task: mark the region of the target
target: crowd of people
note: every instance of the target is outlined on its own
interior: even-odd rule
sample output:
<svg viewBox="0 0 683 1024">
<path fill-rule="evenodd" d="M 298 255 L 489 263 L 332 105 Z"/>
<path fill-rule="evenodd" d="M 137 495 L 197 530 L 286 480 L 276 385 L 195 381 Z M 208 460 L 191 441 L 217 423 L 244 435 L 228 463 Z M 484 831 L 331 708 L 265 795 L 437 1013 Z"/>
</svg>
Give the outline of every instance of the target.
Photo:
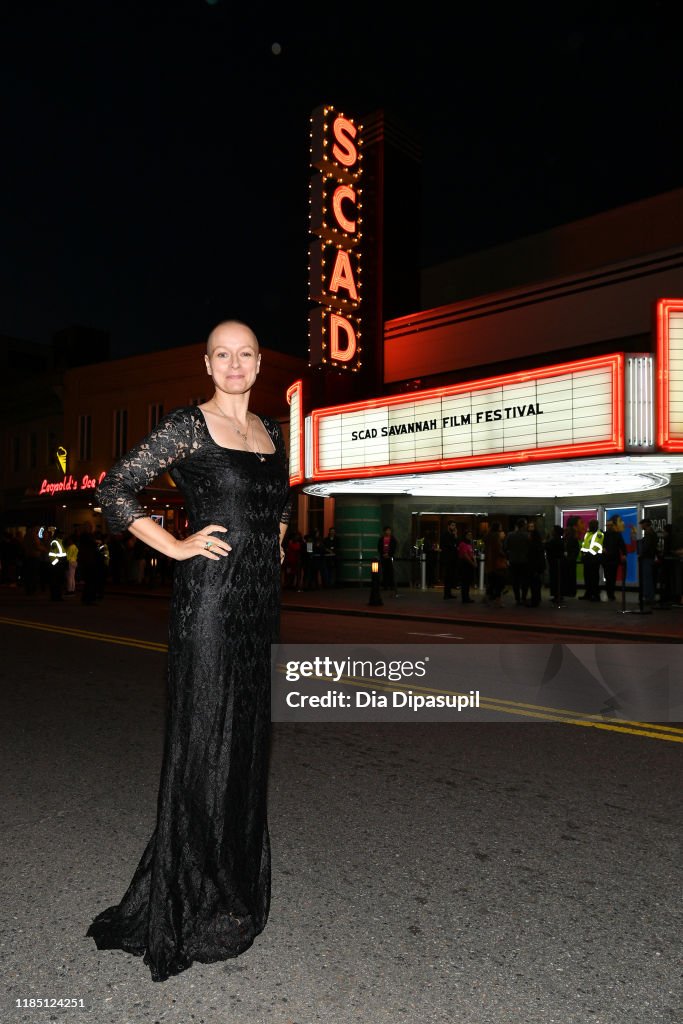
<svg viewBox="0 0 683 1024">
<path fill-rule="evenodd" d="M 79 594 L 83 605 L 93 605 L 103 599 L 107 583 L 142 585 L 164 584 L 171 581 L 172 563 L 129 533 L 107 534 L 87 522 L 75 527 L 66 537 L 60 529 L 35 526 L 28 527 L 22 536 L 5 530 L 0 540 L 0 583 L 22 590 L 28 596 L 49 592 L 51 600 L 59 601 Z"/>
<path fill-rule="evenodd" d="M 577 520 L 569 518 L 566 526 L 554 525 L 547 539 L 542 537 L 535 520 L 518 519 L 513 529 L 506 534 L 498 521 L 489 523 L 482 542 L 485 586 L 484 601 L 496 607 L 502 606 L 502 594 L 509 589 L 517 606 L 538 607 L 541 602 L 543 585 L 548 584 L 550 601 L 558 605 L 564 598 L 577 598 L 588 601 L 617 601 L 617 591 L 626 581 L 628 554 L 636 555 L 639 597 L 644 605 L 666 607 L 683 604 L 683 539 L 677 538 L 672 524 L 666 524 L 661 539 L 649 518 L 640 519 L 639 528 L 632 525 L 627 533 L 620 515 L 612 515 L 602 530 L 597 519 L 592 519 L 583 530 Z M 456 535 L 455 543 L 450 540 L 450 549 L 455 551 L 454 568 L 450 574 L 448 556 L 444 573 L 444 598 L 451 597 L 458 573 L 467 581 L 461 586 L 463 603 L 470 601 L 471 569 L 469 561 L 471 550 L 471 532 L 458 542 L 456 524 L 451 524 L 448 529 Z M 576 573 L 580 568 L 583 579 L 582 593 Z"/>
<path fill-rule="evenodd" d="M 284 589 L 298 592 L 321 589 L 336 586 L 339 581 L 340 543 L 335 528 L 331 527 L 325 537 L 317 527 L 304 535 L 295 527 L 286 532 L 283 542 L 284 557 L 282 565 L 282 585 Z"/>
<path fill-rule="evenodd" d="M 459 597 L 463 603 L 471 603 L 478 586 L 480 561 L 484 561 L 485 603 L 500 607 L 504 593 L 510 592 L 517 606 L 536 607 L 541 603 L 543 586 L 549 587 L 549 599 L 557 604 L 566 598 L 615 601 L 624 578 L 627 555 L 636 553 L 641 596 L 646 605 L 683 605 L 683 538 L 678 538 L 671 524 L 666 524 L 661 538 L 647 517 L 627 531 L 619 515 L 613 515 L 601 531 L 597 519 L 585 524 L 570 519 L 565 527 L 556 524 L 544 538 L 534 519 L 519 518 L 507 534 L 497 520 L 487 524 L 477 539 L 470 530 L 449 521 L 438 544 L 427 544 L 416 549 L 425 554 L 428 588 L 442 587 L 444 600 Z M 27 595 L 48 591 L 54 601 L 80 593 L 84 604 L 93 604 L 103 598 L 106 584 L 165 585 L 171 582 L 173 562 L 127 532 L 107 535 L 85 523 L 66 537 L 59 530 L 30 527 L 21 539 L 6 530 L 0 539 L 0 583 L 21 587 Z M 342 546 L 334 526 L 323 536 L 319 528 L 303 534 L 294 525 L 283 540 L 282 588 L 298 592 L 336 587 L 341 581 Z M 399 544 L 391 526 L 384 526 L 376 544 L 383 590 L 396 590 L 394 562 Z"/>
</svg>

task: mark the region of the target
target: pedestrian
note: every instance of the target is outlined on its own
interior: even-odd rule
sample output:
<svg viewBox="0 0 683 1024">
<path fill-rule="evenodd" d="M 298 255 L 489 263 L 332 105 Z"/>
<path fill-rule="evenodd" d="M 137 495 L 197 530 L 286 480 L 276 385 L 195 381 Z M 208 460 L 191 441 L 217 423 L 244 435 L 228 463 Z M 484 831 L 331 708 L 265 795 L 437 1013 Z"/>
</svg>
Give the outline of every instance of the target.
<svg viewBox="0 0 683 1024">
<path fill-rule="evenodd" d="M 458 538 L 457 525 L 454 520 L 450 520 L 441 538 L 441 569 L 443 588 L 443 599 L 450 599 L 454 598 L 453 590 L 457 584 L 458 562 Z"/>
<path fill-rule="evenodd" d="M 303 554 L 304 540 L 299 530 L 294 531 L 285 535 L 285 557 L 284 561 L 285 573 L 285 587 L 290 590 L 301 591 L 303 586 Z"/>
<path fill-rule="evenodd" d="M 599 523 L 597 519 L 591 519 L 581 545 L 581 556 L 584 572 L 584 581 L 585 589 L 581 600 L 600 601 L 600 581 L 599 577 L 604 541 L 604 534 L 599 528 Z"/>
<path fill-rule="evenodd" d="M 565 575 L 564 562 L 566 558 L 563 527 L 557 523 L 552 529 L 550 538 L 545 542 L 545 555 L 547 561 L 550 585 L 551 600 L 558 604 L 562 595 Z"/>
<path fill-rule="evenodd" d="M 97 562 L 96 594 L 97 600 L 103 600 L 105 589 L 110 560 L 110 554 L 108 540 L 106 536 L 100 531 L 95 531 L 94 537 L 97 548 L 98 557 Z"/>
<path fill-rule="evenodd" d="M 485 570 L 487 585 L 487 603 L 491 603 L 495 607 L 502 607 L 502 601 L 501 597 L 506 580 L 508 564 L 504 549 L 504 535 L 500 523 L 496 521 L 491 524 L 484 541 L 485 555 Z"/>
<path fill-rule="evenodd" d="M 682 585 L 681 572 L 681 556 L 683 556 L 683 546 L 672 524 L 667 522 L 663 529 L 664 536 L 661 555 L 662 563 L 661 570 L 660 605 L 665 608 L 681 604 Z"/>
<path fill-rule="evenodd" d="M 41 565 L 46 553 L 46 546 L 43 541 L 44 529 L 33 525 L 26 530 L 23 546 L 23 582 L 26 595 L 31 596 L 37 592 L 40 581 Z"/>
<path fill-rule="evenodd" d="M 577 517 L 569 517 L 564 531 L 565 553 L 563 591 L 564 597 L 575 598 L 577 593 L 577 567 L 580 556 L 580 543 L 577 534 Z"/>
<path fill-rule="evenodd" d="M 509 567 L 509 574 L 516 605 L 520 606 L 526 604 L 529 587 L 529 534 L 527 528 L 527 520 L 521 517 L 516 520 L 515 531 L 509 532 L 503 544 Z"/>
<path fill-rule="evenodd" d="M 658 554 L 658 537 L 649 518 L 642 518 L 639 524 L 642 530 L 642 536 L 638 543 L 638 555 L 640 586 L 643 603 L 653 606 L 655 599 L 655 564 Z"/>
<path fill-rule="evenodd" d="M 63 532 L 57 528 L 53 531 L 48 551 L 48 564 L 50 597 L 52 601 L 62 601 L 67 567 L 67 555 Z"/>
<path fill-rule="evenodd" d="M 100 557 L 97 544 L 94 536 L 91 523 L 85 522 L 82 527 L 79 536 L 77 570 L 83 582 L 81 598 L 82 604 L 86 606 L 92 606 L 96 604 L 99 574 L 99 561 Z"/>
<path fill-rule="evenodd" d="M 531 520 L 528 523 L 528 537 L 529 541 L 528 556 L 528 573 L 529 597 L 527 607 L 538 607 L 541 602 L 543 580 L 546 566 L 546 559 L 543 541 L 535 521 Z"/>
<path fill-rule="evenodd" d="M 69 596 L 74 595 L 76 590 L 76 576 L 78 557 L 78 548 L 76 534 L 72 533 L 66 541 L 66 558 L 67 562 L 66 577 L 66 594 Z"/>
<path fill-rule="evenodd" d="M 383 532 L 378 541 L 377 550 L 380 557 L 381 581 L 382 588 L 385 590 L 395 590 L 394 565 L 394 559 L 397 548 L 397 541 L 390 526 L 385 526 Z"/>
<path fill-rule="evenodd" d="M 289 517 L 288 463 L 279 422 L 248 411 L 249 399 L 261 362 L 258 341 L 248 326 L 231 320 L 216 327 L 208 339 L 205 367 L 214 384 L 214 396 L 205 404 L 175 410 L 110 470 L 96 493 L 112 531 L 128 530 L 150 547 L 175 559 L 169 640 L 166 738 L 157 806 L 157 824 L 122 901 L 98 914 L 88 931 L 101 950 L 115 948 L 143 956 L 154 981 L 162 981 L 198 963 L 221 962 L 244 952 L 266 925 L 270 900 L 270 850 L 267 820 L 267 788 L 270 720 L 270 655 L 279 631 L 281 546 Z M 180 541 L 147 514 L 136 495 L 163 471 L 169 473 L 184 497 L 190 523 L 190 535 Z"/>
<path fill-rule="evenodd" d="M 609 601 L 616 601 L 616 582 L 619 569 L 625 565 L 627 554 L 626 544 L 623 535 L 625 526 L 621 516 L 613 514 L 608 521 L 604 537 L 602 560 L 602 565 L 605 583 L 605 590 Z"/>
<path fill-rule="evenodd" d="M 322 535 L 319 528 L 315 528 L 305 536 L 304 577 L 304 590 L 317 590 L 324 586 L 323 572 L 324 568 L 324 548 Z"/>
<path fill-rule="evenodd" d="M 471 530 L 467 529 L 462 540 L 459 542 L 457 552 L 459 564 L 458 571 L 458 577 L 460 581 L 461 599 L 461 603 L 474 603 L 470 595 L 470 588 L 474 581 L 477 563 L 475 557 L 473 547 L 473 535 Z"/>
<path fill-rule="evenodd" d="M 323 541 L 323 579 L 326 587 L 331 587 L 336 585 L 337 581 L 337 568 L 340 555 L 340 549 L 339 540 L 335 528 L 331 527 Z"/>
</svg>

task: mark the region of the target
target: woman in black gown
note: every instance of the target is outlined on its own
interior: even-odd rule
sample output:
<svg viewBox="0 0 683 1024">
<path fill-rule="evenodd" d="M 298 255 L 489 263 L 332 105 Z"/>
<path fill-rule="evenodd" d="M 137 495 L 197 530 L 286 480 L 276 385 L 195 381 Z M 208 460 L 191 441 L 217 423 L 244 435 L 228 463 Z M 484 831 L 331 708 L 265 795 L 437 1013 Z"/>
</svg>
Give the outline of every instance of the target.
<svg viewBox="0 0 683 1024">
<path fill-rule="evenodd" d="M 157 808 L 157 824 L 123 900 L 96 916 L 88 931 L 100 949 L 119 948 L 144 957 L 154 981 L 161 981 L 197 962 L 214 962 L 242 954 L 266 925 L 270 896 L 270 853 L 266 811 L 270 702 L 270 645 L 278 636 L 281 545 L 288 518 L 288 474 L 284 443 L 278 423 L 248 412 L 249 396 L 260 366 L 258 341 L 246 325 L 232 320 L 214 328 L 207 345 L 206 366 L 216 391 L 204 406 L 178 409 L 164 418 L 155 430 L 113 467 L 99 487 L 99 499 L 112 531 L 126 530 L 176 561 L 170 623 L 166 733 Z M 136 494 L 166 470 L 184 494 L 191 535 L 179 541 L 154 522 L 136 500 Z"/>
</svg>

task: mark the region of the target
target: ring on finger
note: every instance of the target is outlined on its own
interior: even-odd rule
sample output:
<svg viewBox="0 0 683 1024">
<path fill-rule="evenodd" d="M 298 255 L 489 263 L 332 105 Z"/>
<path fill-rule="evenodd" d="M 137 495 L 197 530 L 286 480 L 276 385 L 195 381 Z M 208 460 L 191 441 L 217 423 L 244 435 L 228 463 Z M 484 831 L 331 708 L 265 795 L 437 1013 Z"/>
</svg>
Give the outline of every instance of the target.
<svg viewBox="0 0 683 1024">
<path fill-rule="evenodd" d="M 206 550 L 210 550 L 213 545 L 213 541 L 207 540 L 204 546 Z"/>
</svg>

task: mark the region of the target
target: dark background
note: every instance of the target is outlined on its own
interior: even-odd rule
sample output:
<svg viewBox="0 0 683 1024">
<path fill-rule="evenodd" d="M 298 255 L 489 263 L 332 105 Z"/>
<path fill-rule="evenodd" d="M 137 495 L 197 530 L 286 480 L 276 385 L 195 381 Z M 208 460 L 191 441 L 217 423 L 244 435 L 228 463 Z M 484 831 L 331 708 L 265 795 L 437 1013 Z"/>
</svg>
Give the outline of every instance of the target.
<svg viewBox="0 0 683 1024">
<path fill-rule="evenodd" d="M 0 78 L 2 90 L 0 333 L 46 341 L 55 330 L 77 322 L 111 332 L 113 356 L 199 341 L 218 319 L 235 315 L 253 324 L 264 345 L 305 356 L 307 303 L 308 117 L 322 101 L 359 118 L 381 107 L 422 149 L 422 197 L 409 198 L 402 216 L 420 218 L 422 267 L 683 185 L 681 166 L 681 13 L 675 3 L 522 4 L 507 8 L 485 3 L 444 15 L 440 5 L 418 4 L 408 16 L 369 14 L 366 6 L 238 5 L 222 0 L 180 0 L 174 3 L 93 2 L 3 4 L 0 15 Z"/>
</svg>

